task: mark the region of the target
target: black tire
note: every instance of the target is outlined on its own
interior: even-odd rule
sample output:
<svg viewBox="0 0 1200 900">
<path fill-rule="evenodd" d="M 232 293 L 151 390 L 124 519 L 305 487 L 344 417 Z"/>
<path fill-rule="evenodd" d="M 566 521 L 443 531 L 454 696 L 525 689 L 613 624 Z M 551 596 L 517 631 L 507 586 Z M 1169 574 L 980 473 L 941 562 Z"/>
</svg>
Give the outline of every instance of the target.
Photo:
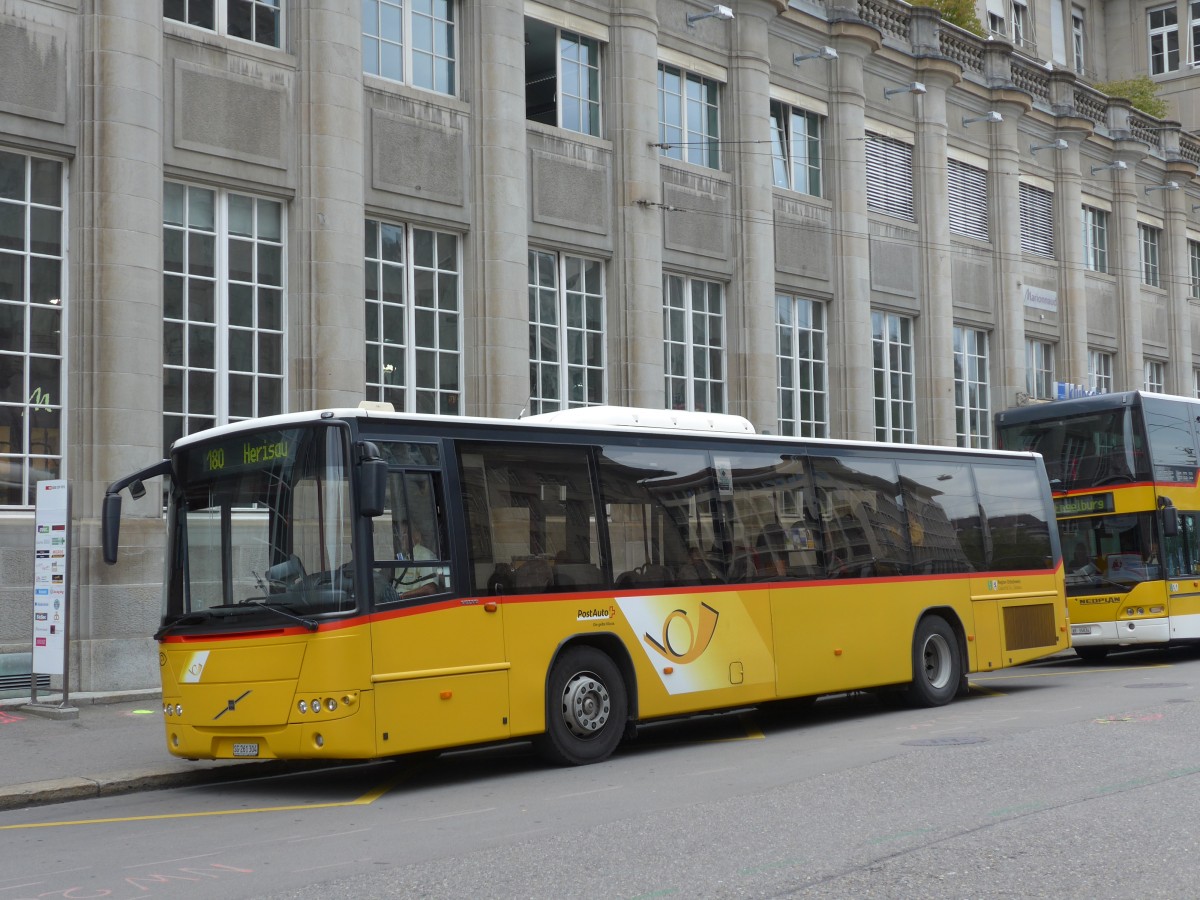
<svg viewBox="0 0 1200 900">
<path fill-rule="evenodd" d="M 614 752 L 624 734 L 628 707 L 624 681 L 618 668 L 608 655 L 590 646 L 574 646 L 562 653 L 553 665 L 547 678 L 546 715 L 546 732 L 535 742 L 539 753 L 549 762 L 560 765 L 582 765 L 602 761 Z"/>
<path fill-rule="evenodd" d="M 1105 661 L 1109 653 L 1109 647 L 1092 645 L 1073 648 L 1077 656 L 1082 660 L 1089 663 L 1100 663 Z"/>
<path fill-rule="evenodd" d="M 928 615 L 919 622 L 914 635 L 912 654 L 913 679 L 907 691 L 908 702 L 915 707 L 934 707 L 948 704 L 957 694 L 961 686 L 963 669 L 957 636 L 945 619 L 935 615 Z"/>
</svg>

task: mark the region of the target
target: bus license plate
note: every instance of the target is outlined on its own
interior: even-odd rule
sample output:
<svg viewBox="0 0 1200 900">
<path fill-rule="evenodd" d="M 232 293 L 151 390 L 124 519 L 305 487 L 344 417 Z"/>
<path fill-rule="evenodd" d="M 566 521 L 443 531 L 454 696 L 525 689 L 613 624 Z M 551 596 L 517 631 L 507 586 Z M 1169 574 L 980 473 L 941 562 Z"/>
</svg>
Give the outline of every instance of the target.
<svg viewBox="0 0 1200 900">
<path fill-rule="evenodd" d="M 1072 635 L 1087 635 L 1091 633 L 1091 627 L 1083 624 L 1082 626 L 1072 626 Z"/>
<path fill-rule="evenodd" d="M 259 745 L 257 742 L 251 743 L 233 743 L 233 757 L 257 757 L 259 754 Z"/>
</svg>

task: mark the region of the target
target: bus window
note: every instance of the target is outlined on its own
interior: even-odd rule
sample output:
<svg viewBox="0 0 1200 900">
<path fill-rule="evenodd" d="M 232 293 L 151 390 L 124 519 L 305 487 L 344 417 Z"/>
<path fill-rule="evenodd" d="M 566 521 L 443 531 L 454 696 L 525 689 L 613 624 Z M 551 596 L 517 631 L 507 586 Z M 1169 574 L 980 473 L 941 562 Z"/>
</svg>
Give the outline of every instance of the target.
<svg viewBox="0 0 1200 900">
<path fill-rule="evenodd" d="M 600 490 L 607 514 L 609 536 L 617 587 L 654 586 L 702 583 L 721 579 L 722 573 L 713 524 L 714 487 L 706 452 L 670 448 L 646 449 L 618 446 L 605 446 L 599 459 Z"/>
<path fill-rule="evenodd" d="M 973 467 L 981 508 L 985 518 L 985 545 L 988 551 L 987 569 L 996 570 L 1044 569 L 1053 564 L 1054 556 L 1051 528 L 1054 524 L 1047 517 L 1043 494 L 1045 486 L 1032 475 L 1032 469 L 1019 469 L 1013 466 L 975 461 Z"/>
<path fill-rule="evenodd" d="M 867 577 L 906 574 L 911 570 L 911 555 L 907 521 L 904 513 L 894 461 L 845 453 L 838 456 L 812 456 L 812 464 L 820 517 L 827 556 L 827 570 L 830 577 Z"/>
<path fill-rule="evenodd" d="M 729 471 L 728 485 L 719 490 L 721 522 L 727 540 L 723 541 L 727 581 L 734 582 L 823 577 L 824 569 L 820 562 L 817 543 L 819 531 L 811 502 L 812 492 L 805 458 L 769 451 L 728 453 L 716 450 L 714 457 L 716 471 Z"/>
<path fill-rule="evenodd" d="M 1175 536 L 1162 538 L 1164 577 L 1171 578 L 1191 577 L 1200 574 L 1200 513 L 1181 513 L 1178 518 L 1178 530 Z"/>
<path fill-rule="evenodd" d="M 384 513 L 373 520 L 373 559 L 376 602 L 385 603 L 440 594 L 452 590 L 448 548 L 439 470 L 410 468 L 436 465 L 438 460 L 437 445 L 379 441 L 380 455 L 390 464 Z"/>
<path fill-rule="evenodd" d="M 1198 463 L 1195 438 L 1192 431 L 1193 409 L 1192 404 L 1172 400 L 1144 397 L 1143 410 L 1155 481 L 1182 483 L 1190 485 L 1195 483 Z"/>
<path fill-rule="evenodd" d="M 612 583 L 602 557 L 589 464 L 589 451 L 587 447 L 465 442 L 460 445 L 461 480 L 466 510 L 472 584 L 475 593 L 503 594 L 600 589 Z"/>
<path fill-rule="evenodd" d="M 984 556 L 979 508 L 971 468 L 967 463 L 947 461 L 900 461 L 899 472 L 913 556 L 913 574 L 944 574 L 976 571 L 983 568 Z"/>
</svg>

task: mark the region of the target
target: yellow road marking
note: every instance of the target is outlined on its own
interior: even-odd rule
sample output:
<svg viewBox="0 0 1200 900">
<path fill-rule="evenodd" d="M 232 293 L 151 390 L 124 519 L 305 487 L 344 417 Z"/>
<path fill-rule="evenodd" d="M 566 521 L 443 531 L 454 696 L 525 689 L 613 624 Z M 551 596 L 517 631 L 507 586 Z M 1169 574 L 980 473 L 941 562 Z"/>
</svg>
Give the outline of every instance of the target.
<svg viewBox="0 0 1200 900">
<path fill-rule="evenodd" d="M 107 824 L 176 819 L 208 817 L 308 810 L 369 805 L 410 776 L 410 771 L 386 781 L 354 800 L 323 803 L 291 805 L 231 810 L 218 810 L 203 812 L 189 812 L 151 815 L 33 823 L 13 825 L 0 825 L 0 830 L 14 830 L 83 825 Z"/>
</svg>

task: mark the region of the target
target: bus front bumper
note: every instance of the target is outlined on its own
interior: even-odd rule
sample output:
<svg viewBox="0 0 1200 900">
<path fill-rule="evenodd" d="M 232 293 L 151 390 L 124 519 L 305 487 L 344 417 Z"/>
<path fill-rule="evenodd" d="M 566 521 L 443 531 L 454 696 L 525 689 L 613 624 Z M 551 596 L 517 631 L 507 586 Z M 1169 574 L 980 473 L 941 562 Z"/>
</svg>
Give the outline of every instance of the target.
<svg viewBox="0 0 1200 900">
<path fill-rule="evenodd" d="M 1071 623 L 1071 646 L 1119 646 L 1157 644 L 1167 643 L 1170 635 L 1169 618 L 1125 620 L 1114 622 L 1090 623 Z"/>
</svg>

